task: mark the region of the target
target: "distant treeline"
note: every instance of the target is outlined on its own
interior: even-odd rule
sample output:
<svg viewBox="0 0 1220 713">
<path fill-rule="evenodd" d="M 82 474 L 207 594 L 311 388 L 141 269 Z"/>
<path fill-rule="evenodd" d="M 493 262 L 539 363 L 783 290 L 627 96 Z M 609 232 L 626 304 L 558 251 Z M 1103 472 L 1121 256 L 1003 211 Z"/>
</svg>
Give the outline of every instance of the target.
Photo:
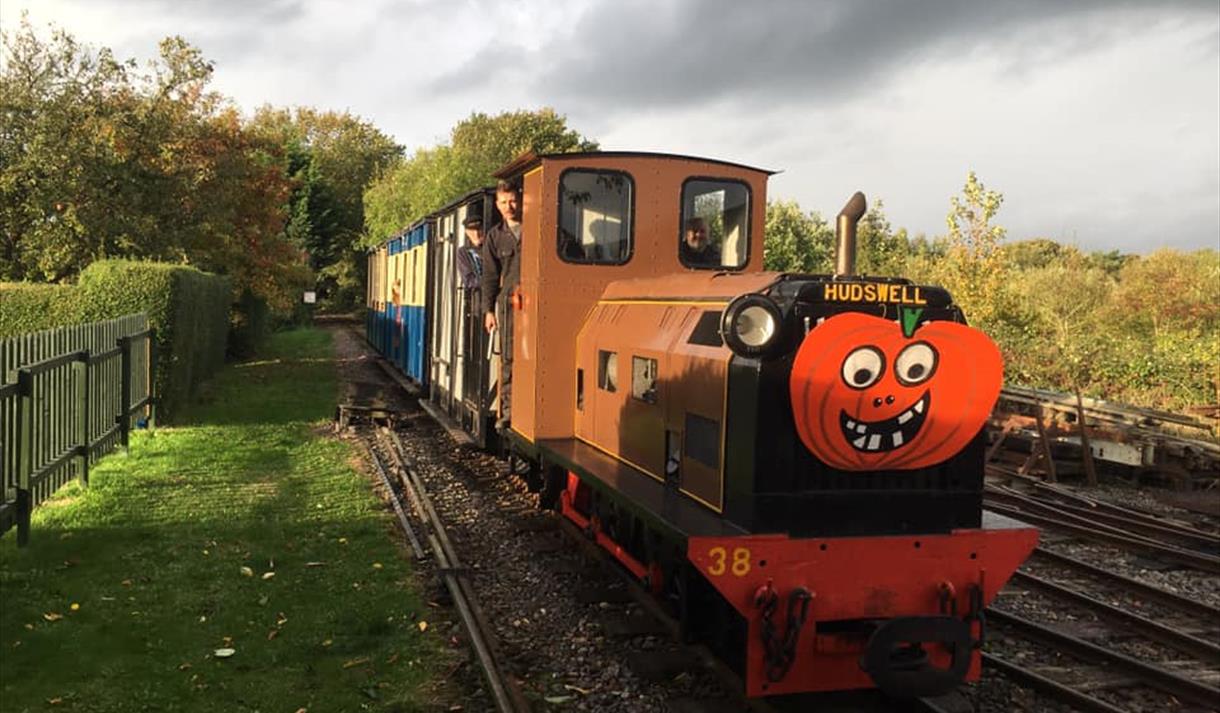
<svg viewBox="0 0 1220 713">
<path fill-rule="evenodd" d="M 961 194 L 950 199 L 947 234 L 929 239 L 892 228 L 879 203 L 860 221 L 858 271 L 867 274 L 900 276 L 948 288 L 973 324 L 988 332 L 1002 347 L 1009 383 L 1068 391 L 1153 408 L 1176 409 L 1220 402 L 1220 252 L 1210 249 L 1187 253 L 1165 249 L 1146 255 L 1125 255 L 1117 251 L 1087 252 L 1046 239 L 1010 241 L 995 219 L 1003 200 L 998 192 L 987 190 L 972 172 Z M 818 213 L 803 213 L 795 202 L 776 202 L 768 205 L 765 261 L 769 269 L 823 273 L 833 271 L 834 225 Z"/>
</svg>

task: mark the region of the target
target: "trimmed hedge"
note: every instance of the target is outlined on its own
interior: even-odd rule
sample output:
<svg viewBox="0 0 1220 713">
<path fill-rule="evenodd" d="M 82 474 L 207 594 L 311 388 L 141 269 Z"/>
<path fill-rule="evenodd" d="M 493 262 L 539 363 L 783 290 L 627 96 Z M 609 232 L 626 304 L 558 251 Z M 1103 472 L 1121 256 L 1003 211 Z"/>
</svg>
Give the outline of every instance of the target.
<svg viewBox="0 0 1220 713">
<path fill-rule="evenodd" d="M 105 259 L 87 266 L 75 287 L 20 285 L 0 285 L 0 325 L 19 325 L 14 334 L 69 324 L 109 319 L 132 313 L 146 313 L 155 332 L 157 355 L 155 381 L 159 418 L 168 422 L 181 412 L 202 383 L 224 363 L 232 293 L 231 280 L 183 265 Z"/>
<path fill-rule="evenodd" d="M 77 287 L 80 318 L 86 322 L 136 312 L 146 312 L 156 333 L 157 366 L 155 378 L 159 417 L 170 421 L 189 401 L 201 383 L 217 371 L 224 362 L 232 288 L 230 279 L 181 265 L 115 260 L 94 262 L 82 272 Z"/>
<path fill-rule="evenodd" d="M 72 313 L 74 288 L 68 285 L 24 283 L 0 283 L 0 338 L 68 325 L 76 321 Z"/>
</svg>

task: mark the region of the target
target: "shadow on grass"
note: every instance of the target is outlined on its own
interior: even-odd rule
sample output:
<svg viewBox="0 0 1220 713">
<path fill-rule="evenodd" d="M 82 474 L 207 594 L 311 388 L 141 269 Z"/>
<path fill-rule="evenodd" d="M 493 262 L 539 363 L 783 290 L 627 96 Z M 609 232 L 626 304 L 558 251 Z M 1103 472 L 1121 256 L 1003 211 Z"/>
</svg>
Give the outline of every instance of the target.
<svg viewBox="0 0 1220 713">
<path fill-rule="evenodd" d="M 130 455 L 106 458 L 94 470 L 90 488 L 68 487 L 36 513 L 31 546 L 18 550 L 11 535 L 0 542 L 0 699 L 30 706 L 55 699 L 67 708 L 94 710 L 355 710 L 376 701 L 379 709 L 414 710 L 426 708 L 426 682 L 445 658 L 435 632 L 449 627 L 420 628 L 431 615 L 410 584 L 410 567 L 396 541 L 392 517 L 350 466 L 350 445 L 317 435 L 317 421 L 330 415 L 336 390 L 333 361 L 307 352 L 298 359 L 228 367 L 215 381 L 214 400 L 195 412 L 196 425 L 136 434 Z M 315 351 L 329 347 L 329 334 L 293 337 Z M 235 649 L 231 658 L 217 657 L 217 649 Z"/>
</svg>

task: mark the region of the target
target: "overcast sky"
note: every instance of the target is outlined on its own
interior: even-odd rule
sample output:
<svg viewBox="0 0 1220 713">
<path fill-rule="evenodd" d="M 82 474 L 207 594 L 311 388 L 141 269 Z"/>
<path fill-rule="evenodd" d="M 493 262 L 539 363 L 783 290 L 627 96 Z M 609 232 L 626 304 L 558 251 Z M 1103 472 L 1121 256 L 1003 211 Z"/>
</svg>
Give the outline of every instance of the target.
<svg viewBox="0 0 1220 713">
<path fill-rule="evenodd" d="M 372 121 L 410 150 L 444 141 L 452 125 L 472 113 L 552 106 L 576 129 L 610 150 L 654 150 L 714 157 L 782 171 L 770 184 L 770 197 L 796 200 L 805 209 L 833 216 L 855 189 L 883 202 L 892 224 L 915 233 L 942 234 L 949 197 L 960 190 L 970 169 L 1006 199 L 998 219 L 1012 238 L 1047 237 L 1088 248 L 1144 252 L 1157 247 L 1217 247 L 1220 240 L 1220 4 L 1217 0 L 1140 2 L 927 0 L 868 1 L 616 0 L 0 0 L 0 27 L 13 30 L 25 9 L 37 27 L 53 22 L 87 43 L 112 47 L 120 57 L 149 58 L 164 35 L 180 34 L 216 63 L 214 86 L 248 111 L 264 103 L 348 110 Z"/>
</svg>

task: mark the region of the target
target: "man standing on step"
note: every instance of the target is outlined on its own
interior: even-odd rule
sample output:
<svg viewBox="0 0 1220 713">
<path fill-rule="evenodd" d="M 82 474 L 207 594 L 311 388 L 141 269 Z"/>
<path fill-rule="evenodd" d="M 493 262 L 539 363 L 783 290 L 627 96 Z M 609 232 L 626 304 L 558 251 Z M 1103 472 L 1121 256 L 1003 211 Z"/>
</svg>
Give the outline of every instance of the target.
<svg viewBox="0 0 1220 713">
<path fill-rule="evenodd" d="M 501 356 L 500 387 L 501 416 L 497 426 L 506 430 L 510 419 L 510 402 L 512 351 L 512 296 L 520 281 L 519 255 L 521 230 L 521 197 L 519 187 L 514 183 L 501 180 L 496 187 L 496 206 L 503 220 L 487 233 L 482 246 L 483 270 L 481 285 L 485 328 L 490 334 L 498 330 Z"/>
</svg>

